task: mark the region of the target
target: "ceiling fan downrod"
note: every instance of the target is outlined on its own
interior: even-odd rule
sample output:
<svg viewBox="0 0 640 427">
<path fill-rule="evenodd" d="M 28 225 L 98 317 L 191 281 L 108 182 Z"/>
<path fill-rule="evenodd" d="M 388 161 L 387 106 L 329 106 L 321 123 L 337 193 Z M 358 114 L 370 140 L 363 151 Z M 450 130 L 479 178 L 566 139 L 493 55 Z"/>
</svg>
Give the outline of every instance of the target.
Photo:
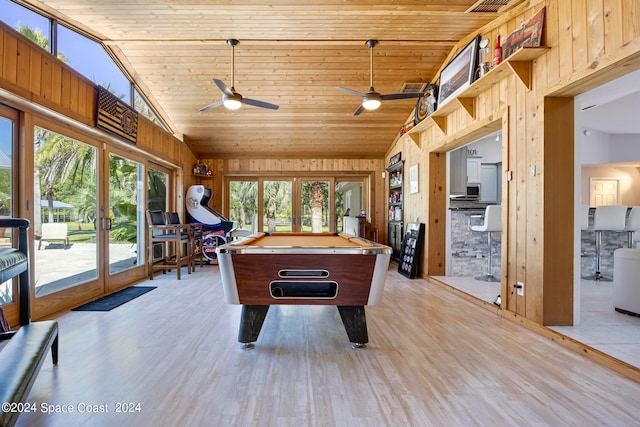
<svg viewBox="0 0 640 427">
<path fill-rule="evenodd" d="M 231 86 L 233 90 L 235 83 L 235 75 L 234 77 L 235 69 L 235 46 L 239 45 L 239 40 L 235 39 L 227 39 L 227 44 L 232 47 L 232 52 L 231 73 Z"/>
<path fill-rule="evenodd" d="M 373 88 L 373 48 L 379 43 L 378 40 L 374 39 L 370 39 L 365 42 L 365 44 L 369 47 L 370 51 L 370 85 L 371 91 Z"/>
</svg>

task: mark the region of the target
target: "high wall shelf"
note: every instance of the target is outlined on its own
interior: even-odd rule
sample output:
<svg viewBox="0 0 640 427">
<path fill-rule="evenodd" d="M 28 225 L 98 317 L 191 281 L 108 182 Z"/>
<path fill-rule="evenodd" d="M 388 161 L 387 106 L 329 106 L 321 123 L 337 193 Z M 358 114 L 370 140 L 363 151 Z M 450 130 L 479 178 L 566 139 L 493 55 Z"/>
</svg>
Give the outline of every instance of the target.
<svg viewBox="0 0 640 427">
<path fill-rule="evenodd" d="M 456 97 L 447 101 L 428 117 L 407 132 L 417 145 L 420 146 L 420 133 L 435 125 L 446 135 L 446 116 L 460 107 L 470 116 L 475 118 L 475 109 L 476 97 L 512 74 L 530 91 L 532 87 L 532 61 L 548 51 L 549 47 L 522 47 L 465 89 Z"/>
</svg>

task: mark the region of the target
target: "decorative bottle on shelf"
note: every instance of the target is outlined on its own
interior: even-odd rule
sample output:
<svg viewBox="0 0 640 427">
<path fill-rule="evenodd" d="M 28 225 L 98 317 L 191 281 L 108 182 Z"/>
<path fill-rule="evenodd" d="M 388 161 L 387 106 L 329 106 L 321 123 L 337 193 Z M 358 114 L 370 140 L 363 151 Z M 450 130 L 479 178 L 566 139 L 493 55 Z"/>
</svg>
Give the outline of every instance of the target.
<svg viewBox="0 0 640 427">
<path fill-rule="evenodd" d="M 502 49 L 500 40 L 500 36 L 499 33 L 496 37 L 496 45 L 494 49 L 493 60 L 493 65 L 494 67 L 500 64 L 502 60 Z"/>
</svg>

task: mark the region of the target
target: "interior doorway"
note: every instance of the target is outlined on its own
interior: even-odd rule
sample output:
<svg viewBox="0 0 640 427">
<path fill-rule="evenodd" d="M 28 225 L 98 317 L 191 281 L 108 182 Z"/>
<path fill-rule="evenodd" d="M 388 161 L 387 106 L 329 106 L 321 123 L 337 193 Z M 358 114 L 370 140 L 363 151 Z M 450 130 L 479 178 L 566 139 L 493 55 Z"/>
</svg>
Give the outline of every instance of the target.
<svg viewBox="0 0 640 427">
<path fill-rule="evenodd" d="M 487 206 L 502 204 L 502 165 L 503 155 L 501 130 L 497 130 L 447 153 L 447 189 L 448 200 L 447 219 L 446 276 L 434 276 L 448 285 L 484 301 L 493 303 L 501 292 L 501 285 L 500 281 L 502 264 L 502 232 L 492 231 L 489 245 L 489 233 L 475 230 L 483 225 Z M 488 278 L 498 281 L 481 280 Z"/>
<path fill-rule="evenodd" d="M 640 367 L 640 358 L 637 351 L 640 346 L 640 318 L 619 313 L 614 310 L 613 295 L 614 283 L 580 279 L 593 272 L 595 261 L 595 240 L 592 228 L 594 208 L 602 204 L 607 205 L 614 204 L 630 206 L 640 205 L 640 194 L 636 190 L 640 185 L 640 124 L 635 117 L 640 106 L 640 69 L 577 96 L 574 101 L 575 137 L 574 252 L 574 326 L 551 326 L 552 329 L 634 366 Z M 601 270 L 605 276 L 613 277 L 613 254 L 616 249 L 626 247 L 626 233 L 606 232 L 602 235 Z M 581 205 L 590 205 L 589 228 L 581 229 Z"/>
</svg>

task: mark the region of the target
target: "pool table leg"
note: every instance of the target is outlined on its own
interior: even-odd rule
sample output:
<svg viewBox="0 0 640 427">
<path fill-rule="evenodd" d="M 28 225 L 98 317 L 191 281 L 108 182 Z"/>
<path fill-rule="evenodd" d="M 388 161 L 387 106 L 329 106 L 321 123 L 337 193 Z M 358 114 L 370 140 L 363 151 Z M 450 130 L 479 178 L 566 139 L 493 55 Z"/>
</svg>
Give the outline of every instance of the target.
<svg viewBox="0 0 640 427">
<path fill-rule="evenodd" d="M 354 348 L 364 347 L 368 341 L 368 337 L 365 313 L 365 309 L 364 306 L 337 306 L 337 308 L 341 317 L 350 342 Z"/>
<path fill-rule="evenodd" d="M 252 348 L 255 341 L 257 340 L 270 305 L 243 305 L 240 325 L 238 337 L 238 341 L 243 344 L 245 348 Z"/>
</svg>

